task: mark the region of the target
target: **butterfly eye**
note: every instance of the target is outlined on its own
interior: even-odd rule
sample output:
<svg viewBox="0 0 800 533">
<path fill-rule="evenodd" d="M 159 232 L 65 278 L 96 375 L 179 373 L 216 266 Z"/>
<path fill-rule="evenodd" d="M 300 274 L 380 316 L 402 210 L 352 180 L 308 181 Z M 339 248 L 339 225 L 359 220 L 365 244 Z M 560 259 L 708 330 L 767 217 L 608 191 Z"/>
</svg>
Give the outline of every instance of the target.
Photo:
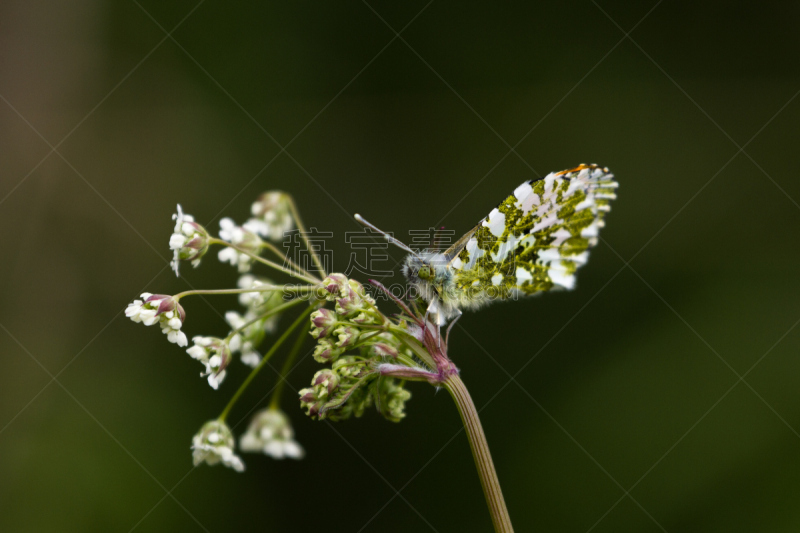
<svg viewBox="0 0 800 533">
<path fill-rule="evenodd" d="M 430 280 L 432 277 L 432 275 L 430 267 L 426 265 L 423 265 L 418 271 L 418 277 L 421 279 L 426 280 Z"/>
</svg>

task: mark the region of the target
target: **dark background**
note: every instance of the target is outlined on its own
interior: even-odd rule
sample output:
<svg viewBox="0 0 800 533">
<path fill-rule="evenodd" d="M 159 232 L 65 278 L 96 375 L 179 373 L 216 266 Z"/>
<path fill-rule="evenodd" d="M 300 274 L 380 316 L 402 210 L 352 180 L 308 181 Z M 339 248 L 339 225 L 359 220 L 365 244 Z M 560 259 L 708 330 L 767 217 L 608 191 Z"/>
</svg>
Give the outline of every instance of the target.
<svg viewBox="0 0 800 533">
<path fill-rule="evenodd" d="M 0 5 L 0 355 L 0 531 L 489 531 L 491 526 L 465 436 L 449 396 L 414 383 L 406 420 L 394 425 L 373 414 L 333 426 L 308 420 L 289 394 L 284 405 L 308 454 L 300 463 L 246 454 L 247 472 L 192 466 L 189 445 L 201 423 L 216 416 L 247 372 L 238 364 L 217 392 L 197 377 L 199 366 L 155 329 L 133 324 L 120 313 L 138 293 L 232 286 L 237 275 L 212 256 L 177 280 L 168 269 L 171 217 L 177 201 L 215 232 L 220 215 L 243 221 L 259 192 L 280 188 L 293 193 L 308 225 L 333 232 L 334 268 L 342 271 L 349 260 L 343 232 L 358 229 L 351 216 L 355 211 L 397 235 L 439 224 L 463 233 L 522 181 L 584 162 L 610 166 L 620 181 L 619 197 L 576 290 L 493 307 L 463 316 L 451 339 L 451 352 L 480 411 L 516 531 L 796 531 L 800 522 L 800 341 L 797 148 L 800 129 L 800 7 L 794 2 L 460 2 L 288 2 L 152 1 L 39 1 Z M 226 334 L 219 312 L 232 308 L 234 299 L 187 299 L 187 334 Z M 262 405 L 277 376 L 267 368 L 229 419 L 240 434 L 251 408 Z M 309 358 L 289 378 L 294 388 L 305 386 L 319 365 Z"/>
</svg>

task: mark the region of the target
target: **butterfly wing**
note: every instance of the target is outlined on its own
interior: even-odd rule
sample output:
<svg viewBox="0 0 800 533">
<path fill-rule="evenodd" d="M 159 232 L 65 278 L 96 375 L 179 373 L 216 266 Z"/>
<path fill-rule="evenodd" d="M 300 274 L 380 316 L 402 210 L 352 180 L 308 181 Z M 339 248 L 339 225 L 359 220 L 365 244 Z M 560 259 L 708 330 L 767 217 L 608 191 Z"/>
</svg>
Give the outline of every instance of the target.
<svg viewBox="0 0 800 533">
<path fill-rule="evenodd" d="M 575 285 L 575 272 L 587 262 L 589 250 L 597 244 L 599 230 L 604 224 L 604 216 L 610 209 L 610 203 L 616 196 L 617 183 L 608 169 L 592 165 L 582 165 L 572 169 L 549 174 L 543 178 L 523 183 L 472 230 L 446 251 L 445 255 L 454 274 L 454 293 L 458 295 L 459 307 L 477 307 L 487 299 L 507 298 L 520 294 L 532 294 L 553 289 L 572 289 Z"/>
</svg>

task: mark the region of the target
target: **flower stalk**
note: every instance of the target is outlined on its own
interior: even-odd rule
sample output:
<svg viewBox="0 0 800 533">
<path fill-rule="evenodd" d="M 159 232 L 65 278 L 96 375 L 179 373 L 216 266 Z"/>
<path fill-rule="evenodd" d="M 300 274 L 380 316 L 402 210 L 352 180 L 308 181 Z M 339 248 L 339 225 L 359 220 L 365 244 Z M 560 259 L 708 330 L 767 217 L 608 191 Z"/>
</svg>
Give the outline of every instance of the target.
<svg viewBox="0 0 800 533">
<path fill-rule="evenodd" d="M 458 374 L 452 374 L 446 378 L 443 384 L 454 400 L 461 416 L 475 462 L 496 533 L 513 533 L 513 528 L 487 442 L 476 408 L 463 382 Z"/>
<path fill-rule="evenodd" d="M 250 373 L 231 399 L 218 418 L 218 420 L 224 422 L 230 412 L 240 397 L 263 367 L 297 327 L 306 322 L 309 314 L 314 310 L 315 306 L 312 305 L 302 313 L 296 319 L 275 342 L 256 367 Z"/>
<path fill-rule="evenodd" d="M 281 396 L 285 386 L 287 377 L 293 367 L 296 358 L 300 350 L 306 339 L 306 331 L 301 329 L 280 371 L 279 379 L 273 391 L 269 406 L 273 410 L 279 409 Z"/>
<path fill-rule="evenodd" d="M 298 211 L 295 202 L 291 196 L 287 195 L 286 199 L 288 206 L 298 230 L 307 250 L 310 254 L 314 263 L 319 270 L 322 277 L 326 277 L 326 272 L 320 259 L 319 255 L 311 244 L 308 239 L 306 230 Z"/>
<path fill-rule="evenodd" d="M 314 284 L 319 283 L 319 279 L 312 276 L 308 276 L 290 269 L 286 268 L 279 264 L 264 258 L 252 252 L 224 240 L 212 237 L 208 239 L 208 244 L 215 244 L 230 248 L 249 257 L 253 260 L 261 263 L 276 270 L 283 272 L 295 278 Z"/>
</svg>

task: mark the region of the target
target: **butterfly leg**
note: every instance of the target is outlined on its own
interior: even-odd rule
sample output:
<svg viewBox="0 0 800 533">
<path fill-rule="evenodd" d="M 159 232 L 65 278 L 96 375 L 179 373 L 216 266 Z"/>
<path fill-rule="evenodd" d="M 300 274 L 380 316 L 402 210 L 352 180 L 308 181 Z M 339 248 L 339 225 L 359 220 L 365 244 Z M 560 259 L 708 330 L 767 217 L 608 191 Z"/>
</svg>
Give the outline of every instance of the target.
<svg viewBox="0 0 800 533">
<path fill-rule="evenodd" d="M 459 312 L 458 313 L 452 321 L 448 327 L 446 331 L 445 346 L 449 345 L 449 334 L 456 322 L 462 315 L 463 314 L 461 310 L 456 310 Z"/>
</svg>

